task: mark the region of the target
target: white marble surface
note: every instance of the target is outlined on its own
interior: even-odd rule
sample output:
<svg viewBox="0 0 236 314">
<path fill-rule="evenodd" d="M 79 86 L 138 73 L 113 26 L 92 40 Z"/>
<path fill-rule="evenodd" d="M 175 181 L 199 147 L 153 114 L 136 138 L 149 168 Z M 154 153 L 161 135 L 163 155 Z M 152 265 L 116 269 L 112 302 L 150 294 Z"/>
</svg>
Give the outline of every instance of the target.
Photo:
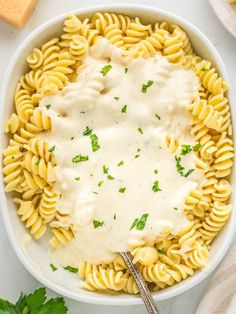
<svg viewBox="0 0 236 314">
<path fill-rule="evenodd" d="M 109 3 L 143 3 L 159 7 L 177 14 L 189 20 L 201 29 L 210 39 L 221 53 L 233 83 L 233 87 L 236 88 L 236 68 L 235 64 L 236 46 L 236 41 L 223 27 L 217 19 L 211 9 L 207 0 L 123 0 L 117 1 L 103 0 L 102 4 Z M 0 80 L 4 80 L 4 71 L 12 54 L 20 42 L 34 29 L 43 22 L 63 12 L 69 11 L 76 8 L 101 3 L 99 0 L 38 0 L 37 5 L 28 23 L 24 29 L 20 30 L 14 28 L 1 21 L 0 22 L 0 71 L 1 75 Z M 11 247 L 4 229 L 2 220 L 0 215 L 0 296 L 15 300 L 19 295 L 21 291 L 28 292 L 40 285 L 25 269 L 20 263 L 14 253 Z M 178 297 L 172 299 L 167 301 L 160 302 L 161 314 L 193 314 L 202 295 L 203 295 L 208 282 L 208 280 Z M 122 312 L 124 314 L 144 314 L 146 312 L 143 306 L 125 307 L 108 307 L 84 304 L 75 302 L 70 300 L 66 300 L 69 307 L 69 313 L 73 314 L 77 313 L 90 314 L 94 313 L 99 314 L 117 314 Z M 55 295 L 51 291 L 50 295 Z"/>
</svg>

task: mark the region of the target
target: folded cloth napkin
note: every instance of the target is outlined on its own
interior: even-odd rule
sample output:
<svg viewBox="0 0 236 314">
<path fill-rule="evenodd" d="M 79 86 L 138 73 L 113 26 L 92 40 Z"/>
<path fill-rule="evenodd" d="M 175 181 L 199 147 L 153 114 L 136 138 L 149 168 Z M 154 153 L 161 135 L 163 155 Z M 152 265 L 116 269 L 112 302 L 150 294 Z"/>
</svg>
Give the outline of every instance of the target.
<svg viewBox="0 0 236 314">
<path fill-rule="evenodd" d="M 236 244 L 230 250 L 227 255 L 223 262 L 218 269 L 213 277 L 211 282 L 205 295 L 200 303 L 195 314 L 236 314 Z"/>
</svg>

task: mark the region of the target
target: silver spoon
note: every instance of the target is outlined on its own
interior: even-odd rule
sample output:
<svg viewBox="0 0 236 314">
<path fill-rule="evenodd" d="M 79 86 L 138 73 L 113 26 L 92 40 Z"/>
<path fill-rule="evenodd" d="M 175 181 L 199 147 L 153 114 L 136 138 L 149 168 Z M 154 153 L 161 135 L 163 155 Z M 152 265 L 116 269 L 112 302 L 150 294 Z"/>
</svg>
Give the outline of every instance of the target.
<svg viewBox="0 0 236 314">
<path fill-rule="evenodd" d="M 133 261 L 133 257 L 130 252 L 120 252 L 121 255 L 134 278 L 135 281 L 139 289 L 142 298 L 147 310 L 149 314 L 160 314 L 160 312 L 157 307 L 151 294 L 147 286 L 140 273 L 135 266 L 132 261 Z"/>
</svg>

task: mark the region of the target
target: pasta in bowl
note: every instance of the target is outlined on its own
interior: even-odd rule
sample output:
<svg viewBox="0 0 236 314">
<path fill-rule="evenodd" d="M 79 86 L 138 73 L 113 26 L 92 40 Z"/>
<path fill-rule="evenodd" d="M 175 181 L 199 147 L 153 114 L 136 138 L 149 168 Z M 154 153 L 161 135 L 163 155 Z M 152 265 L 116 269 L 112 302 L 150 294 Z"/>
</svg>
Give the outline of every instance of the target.
<svg viewBox="0 0 236 314">
<path fill-rule="evenodd" d="M 99 303 L 133 304 L 139 302 L 138 298 L 133 299 L 120 293 L 137 294 L 138 289 L 124 262 L 117 252 L 130 249 L 139 270 L 157 298 L 166 298 L 185 290 L 206 276 L 202 269 L 212 268 L 217 249 L 221 251 L 217 258 L 218 264 L 229 244 L 234 224 L 230 218 L 232 214 L 230 177 L 233 161 L 232 125 L 224 69 L 217 54 L 205 38 L 191 25 L 162 11 L 141 7 L 126 6 L 122 8 L 113 6 L 108 13 L 106 9 L 90 9 L 59 18 L 37 31 L 43 38 L 30 37 L 20 53 L 25 56 L 28 66 L 20 69 L 18 84 L 12 81 L 11 94 L 15 84 L 15 112 L 8 115 L 5 131 L 10 135 L 3 151 L 3 172 L 6 192 L 11 192 L 16 208 L 12 205 L 10 213 L 18 227 L 16 235 L 18 243 L 12 237 L 12 242 L 21 258 L 33 274 L 46 285 L 65 295 L 84 301 Z M 5 222 L 9 229 L 11 225 L 9 213 L 4 209 Z M 199 48 L 201 42 L 210 49 L 201 52 Z M 222 67 L 223 79 L 216 68 Z M 101 291 L 99 295 L 84 290 Z M 112 292 L 118 295 L 105 296 Z M 212 241 L 220 234 L 219 240 Z"/>
</svg>

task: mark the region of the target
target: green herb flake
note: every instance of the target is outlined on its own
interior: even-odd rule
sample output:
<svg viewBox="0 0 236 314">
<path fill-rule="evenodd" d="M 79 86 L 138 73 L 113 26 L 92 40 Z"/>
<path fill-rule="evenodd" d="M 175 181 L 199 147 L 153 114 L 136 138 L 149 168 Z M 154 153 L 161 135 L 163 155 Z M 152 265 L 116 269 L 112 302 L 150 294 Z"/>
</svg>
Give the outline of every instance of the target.
<svg viewBox="0 0 236 314">
<path fill-rule="evenodd" d="M 141 156 L 137 154 L 137 155 L 134 156 L 134 158 L 139 158 Z"/>
<path fill-rule="evenodd" d="M 179 172 L 181 176 L 186 177 L 187 177 L 196 169 L 191 169 L 186 172 L 185 174 L 184 170 L 185 172 L 185 168 L 181 165 L 180 161 L 181 163 L 181 157 L 175 156 L 176 165 L 176 169 L 178 173 Z"/>
<path fill-rule="evenodd" d="M 74 140 L 74 137 L 71 137 L 71 140 Z"/>
<path fill-rule="evenodd" d="M 98 187 L 101 187 L 104 182 L 105 181 L 101 181 L 98 183 Z"/>
<path fill-rule="evenodd" d="M 158 174 L 158 170 L 156 168 L 154 171 L 154 174 Z"/>
<path fill-rule="evenodd" d="M 93 225 L 95 229 L 99 227 L 102 227 L 104 225 L 104 221 L 93 220 Z"/>
<path fill-rule="evenodd" d="M 77 155 L 72 158 L 72 162 L 75 163 L 76 163 L 89 160 L 89 159 L 88 155 L 82 156 L 84 155 L 79 154 L 81 155 Z"/>
<path fill-rule="evenodd" d="M 193 145 L 193 150 L 194 152 L 198 151 L 201 146 L 200 142 L 199 144 L 198 142 L 194 147 Z"/>
<path fill-rule="evenodd" d="M 49 110 L 51 106 L 50 104 L 49 104 L 45 106 L 47 110 Z"/>
<path fill-rule="evenodd" d="M 206 72 L 207 70 L 204 66 L 201 70 L 201 72 Z"/>
<path fill-rule="evenodd" d="M 124 193 L 126 190 L 126 188 L 124 187 L 122 188 L 120 188 L 119 191 L 120 193 Z"/>
<path fill-rule="evenodd" d="M 139 148 L 138 147 L 137 152 L 140 152 L 142 150 Z"/>
<path fill-rule="evenodd" d="M 157 192 L 162 191 L 159 187 L 159 181 L 155 181 L 153 185 L 152 190 L 153 192 Z"/>
<path fill-rule="evenodd" d="M 155 117 L 159 120 L 161 120 L 161 117 L 157 114 L 155 114 Z"/>
<path fill-rule="evenodd" d="M 60 194 L 59 197 L 60 200 L 62 198 L 62 194 Z"/>
<path fill-rule="evenodd" d="M 109 168 L 104 165 L 103 168 L 103 172 L 104 174 L 108 174 Z"/>
<path fill-rule="evenodd" d="M 117 216 L 116 217 L 116 212 L 113 217 L 114 220 L 116 220 Z"/>
<path fill-rule="evenodd" d="M 11 156 L 11 159 L 15 159 L 15 156 Z"/>
<path fill-rule="evenodd" d="M 87 126 L 84 132 L 83 133 L 84 136 L 90 136 L 91 135 L 93 130 L 91 129 Z"/>
<path fill-rule="evenodd" d="M 92 192 L 92 193 L 97 195 L 98 193 L 99 192 L 93 191 Z"/>
<path fill-rule="evenodd" d="M 178 208 L 176 207 L 174 207 L 174 210 L 178 210 Z"/>
<path fill-rule="evenodd" d="M 39 160 L 35 162 L 35 165 L 39 166 L 40 162 L 40 160 Z"/>
<path fill-rule="evenodd" d="M 51 263 L 50 266 L 53 272 L 54 272 L 58 269 L 55 265 Z"/>
<path fill-rule="evenodd" d="M 143 132 L 141 128 L 139 128 L 137 129 L 140 134 L 143 134 Z"/>
<path fill-rule="evenodd" d="M 120 97 L 116 96 L 113 98 L 117 101 L 118 101 Z"/>
<path fill-rule="evenodd" d="M 112 180 L 116 179 L 112 176 L 110 175 L 109 175 L 108 174 L 107 179 Z"/>
<path fill-rule="evenodd" d="M 124 69 L 126 75 L 127 71 L 128 73 L 128 68 L 127 67 Z"/>
<path fill-rule="evenodd" d="M 181 151 L 181 155 L 185 155 L 191 152 L 192 150 L 190 145 L 181 145 L 182 149 Z"/>
<path fill-rule="evenodd" d="M 161 254 L 165 254 L 165 251 L 160 249 L 157 249 L 158 253 Z"/>
<path fill-rule="evenodd" d="M 112 68 L 112 66 L 111 65 L 108 65 L 104 66 L 100 72 L 104 77 Z"/>
<path fill-rule="evenodd" d="M 96 134 L 91 134 L 90 137 L 91 141 L 92 151 L 95 152 L 100 149 L 100 145 L 98 143 L 98 138 Z"/>
<path fill-rule="evenodd" d="M 126 113 L 127 111 L 127 105 L 124 105 L 121 110 L 122 113 Z"/>
<path fill-rule="evenodd" d="M 143 84 L 142 87 L 141 91 L 144 93 L 146 93 L 148 88 L 152 86 L 154 82 L 155 81 L 150 80 L 146 83 L 148 84 Z"/>
<path fill-rule="evenodd" d="M 84 114 L 85 114 L 85 111 L 82 111 L 79 113 Z"/>
<path fill-rule="evenodd" d="M 142 215 L 140 219 L 138 218 L 135 219 L 130 229 L 131 231 L 134 227 L 135 228 L 138 230 L 143 230 L 145 227 L 146 222 L 149 215 L 149 214 L 146 213 Z"/>
<path fill-rule="evenodd" d="M 73 178 L 75 179 L 73 180 L 80 181 L 80 177 L 75 177 L 77 178 Z"/>
<path fill-rule="evenodd" d="M 55 145 L 51 147 L 48 151 L 49 152 L 53 152 L 55 150 L 56 146 Z"/>
<path fill-rule="evenodd" d="M 124 165 L 124 161 L 120 161 L 117 165 L 119 168 L 119 166 L 123 166 Z"/>
<path fill-rule="evenodd" d="M 78 272 L 78 268 L 74 267 L 67 265 L 69 266 L 64 267 L 64 269 L 72 273 L 77 273 Z"/>
</svg>

